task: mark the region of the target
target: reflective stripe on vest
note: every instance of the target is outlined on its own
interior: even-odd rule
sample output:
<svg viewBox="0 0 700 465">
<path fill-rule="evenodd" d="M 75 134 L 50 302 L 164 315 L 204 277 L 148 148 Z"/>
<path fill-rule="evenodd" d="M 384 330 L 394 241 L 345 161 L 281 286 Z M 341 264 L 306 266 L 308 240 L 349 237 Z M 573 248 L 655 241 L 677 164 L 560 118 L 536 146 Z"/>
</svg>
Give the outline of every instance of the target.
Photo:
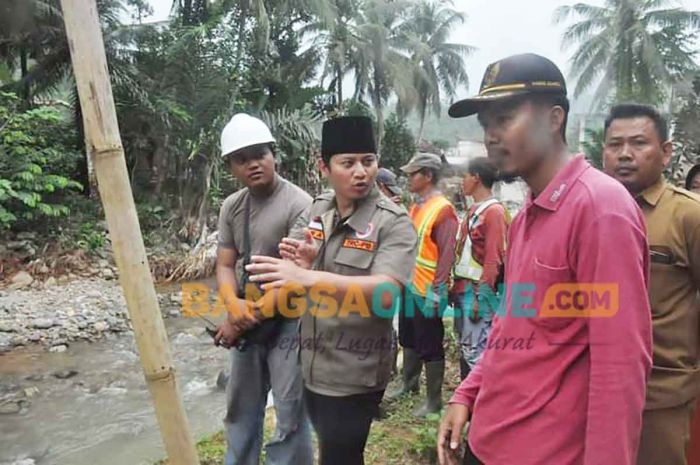
<svg viewBox="0 0 700 465">
<path fill-rule="evenodd" d="M 478 262 L 472 255 L 472 244 L 470 235 L 470 231 L 477 225 L 480 215 L 489 207 L 499 203 L 497 199 L 492 198 L 483 202 L 467 220 L 468 221 L 465 241 L 463 249 L 461 254 L 456 261 L 454 269 L 454 273 L 455 277 L 479 281 L 483 272 L 483 265 Z M 458 236 L 457 240 L 458 244 L 462 237 Z M 458 230 L 460 233 L 462 228 Z"/>
<path fill-rule="evenodd" d="M 413 281 L 414 292 L 424 296 L 428 286 L 432 286 L 437 268 L 438 252 L 437 244 L 430 237 L 436 219 L 443 208 L 454 208 L 450 202 L 442 195 L 438 195 L 426 201 L 426 203 L 420 207 L 414 204 L 409 213 L 413 221 L 418 234 L 419 246 L 416 261 L 416 266 Z"/>
</svg>

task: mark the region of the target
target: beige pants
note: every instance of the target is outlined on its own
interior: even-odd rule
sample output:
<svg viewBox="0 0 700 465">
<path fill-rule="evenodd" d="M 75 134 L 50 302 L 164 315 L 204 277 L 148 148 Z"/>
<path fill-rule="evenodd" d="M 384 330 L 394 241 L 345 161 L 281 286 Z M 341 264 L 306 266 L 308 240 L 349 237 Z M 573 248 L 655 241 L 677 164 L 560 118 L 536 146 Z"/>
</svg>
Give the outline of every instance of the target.
<svg viewBox="0 0 700 465">
<path fill-rule="evenodd" d="M 686 450 L 689 439 L 689 428 L 695 401 L 675 407 L 655 410 L 643 410 L 643 423 L 637 465 L 686 465 Z"/>
</svg>

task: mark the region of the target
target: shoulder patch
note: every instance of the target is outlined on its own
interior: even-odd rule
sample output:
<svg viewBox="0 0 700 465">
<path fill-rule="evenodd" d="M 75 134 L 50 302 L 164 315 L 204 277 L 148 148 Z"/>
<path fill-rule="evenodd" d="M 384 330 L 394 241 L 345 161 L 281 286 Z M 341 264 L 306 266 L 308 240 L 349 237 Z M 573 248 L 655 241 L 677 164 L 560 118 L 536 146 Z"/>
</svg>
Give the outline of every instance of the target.
<svg viewBox="0 0 700 465">
<path fill-rule="evenodd" d="M 377 207 L 383 210 L 389 211 L 396 215 L 402 215 L 407 214 L 406 209 L 402 206 L 396 204 L 389 199 L 385 198 L 380 198 L 377 202 Z"/>
<path fill-rule="evenodd" d="M 700 203 L 700 195 L 698 195 L 685 189 L 672 185 L 669 183 L 668 185 L 671 191 L 672 191 L 676 194 L 678 194 L 695 201 Z"/>
<path fill-rule="evenodd" d="M 325 191 L 316 197 L 315 196 L 314 202 L 319 201 L 330 201 L 334 198 L 335 194 L 336 193 L 332 190 L 327 190 L 329 191 Z"/>
</svg>

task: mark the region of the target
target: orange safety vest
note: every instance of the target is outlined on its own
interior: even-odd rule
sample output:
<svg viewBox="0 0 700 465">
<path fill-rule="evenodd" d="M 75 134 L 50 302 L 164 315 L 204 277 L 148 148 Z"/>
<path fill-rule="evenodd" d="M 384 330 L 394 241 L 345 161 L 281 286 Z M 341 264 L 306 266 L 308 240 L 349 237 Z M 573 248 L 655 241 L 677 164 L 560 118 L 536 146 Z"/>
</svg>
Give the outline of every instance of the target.
<svg viewBox="0 0 700 465">
<path fill-rule="evenodd" d="M 454 210 L 453 205 L 442 195 L 438 195 L 429 199 L 419 208 L 417 204 L 413 204 L 410 209 L 409 214 L 413 221 L 414 226 L 418 234 L 418 250 L 414 275 L 412 285 L 413 291 L 422 296 L 426 295 L 427 289 L 433 285 L 434 280 L 437 268 L 437 262 L 439 254 L 437 244 L 431 239 L 431 235 L 435 222 L 443 208 L 449 208 Z"/>
</svg>

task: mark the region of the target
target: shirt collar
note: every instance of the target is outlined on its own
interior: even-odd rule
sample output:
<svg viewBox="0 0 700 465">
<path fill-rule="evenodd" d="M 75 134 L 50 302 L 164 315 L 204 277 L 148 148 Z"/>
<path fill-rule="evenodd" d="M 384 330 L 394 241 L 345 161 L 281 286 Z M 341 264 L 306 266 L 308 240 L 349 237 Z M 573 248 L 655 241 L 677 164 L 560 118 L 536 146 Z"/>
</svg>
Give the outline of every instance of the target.
<svg viewBox="0 0 700 465">
<path fill-rule="evenodd" d="M 643 198 L 647 203 L 653 207 L 655 207 L 663 194 L 666 186 L 666 180 L 662 174 L 654 184 L 641 192 L 637 197 Z"/>
<path fill-rule="evenodd" d="M 370 224 L 370 220 L 374 213 L 376 204 L 381 194 L 375 185 L 368 195 L 355 203 L 355 208 L 352 214 L 345 220 L 345 224 L 349 225 L 354 231 L 362 233 L 368 231 Z M 320 219 L 327 218 L 325 219 L 333 218 L 337 213 L 335 198 L 330 202 L 327 210 L 321 214 Z"/>
<path fill-rule="evenodd" d="M 550 211 L 557 211 L 566 196 L 570 191 L 573 184 L 590 165 L 585 159 L 583 155 L 579 154 L 569 161 L 567 163 L 548 184 L 546 188 L 538 195 L 536 199 L 532 200 L 532 193 L 529 191 L 525 206 L 528 207 L 532 204 Z"/>
<path fill-rule="evenodd" d="M 435 188 L 426 195 L 424 196 L 419 196 L 421 195 L 416 196 L 416 203 L 420 206 L 422 205 L 430 199 L 441 194 L 441 192 L 439 189 Z"/>
</svg>

